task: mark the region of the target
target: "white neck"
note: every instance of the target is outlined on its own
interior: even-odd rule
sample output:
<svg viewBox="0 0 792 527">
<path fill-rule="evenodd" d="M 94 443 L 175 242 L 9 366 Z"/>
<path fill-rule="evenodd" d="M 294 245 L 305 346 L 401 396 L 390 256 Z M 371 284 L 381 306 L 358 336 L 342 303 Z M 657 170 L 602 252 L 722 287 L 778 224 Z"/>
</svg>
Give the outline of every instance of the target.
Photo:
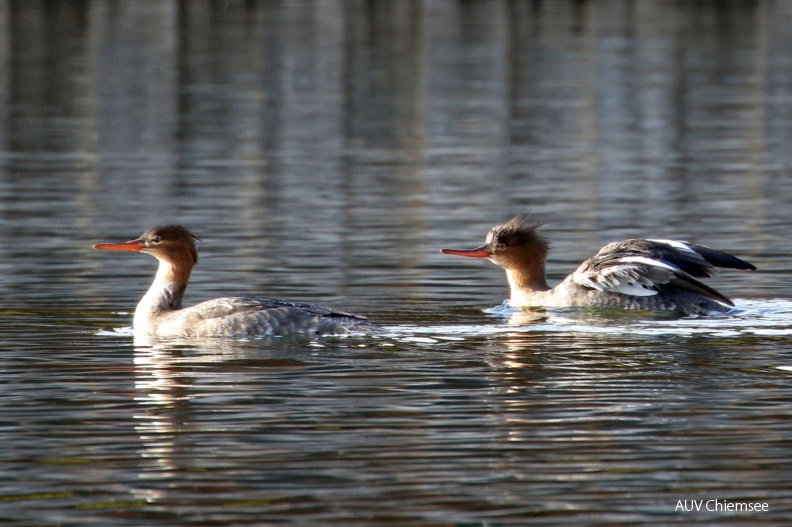
<svg viewBox="0 0 792 527">
<path fill-rule="evenodd" d="M 147 330 L 152 327 L 155 319 L 163 314 L 181 309 L 181 302 L 187 283 L 173 279 L 176 277 L 172 264 L 164 260 L 160 260 L 158 271 L 152 284 L 147 292 L 137 305 L 134 317 L 134 327 L 138 330 Z"/>
</svg>

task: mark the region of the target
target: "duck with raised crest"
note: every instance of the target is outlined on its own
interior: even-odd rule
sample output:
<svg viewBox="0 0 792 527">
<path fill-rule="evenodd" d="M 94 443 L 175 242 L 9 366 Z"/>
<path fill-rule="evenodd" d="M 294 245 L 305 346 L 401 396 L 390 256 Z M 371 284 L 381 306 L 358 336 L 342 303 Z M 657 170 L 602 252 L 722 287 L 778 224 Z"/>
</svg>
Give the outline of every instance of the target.
<svg viewBox="0 0 792 527">
<path fill-rule="evenodd" d="M 526 212 L 490 229 L 483 246 L 469 250 L 441 249 L 446 254 L 487 259 L 505 269 L 511 290 L 511 303 L 518 307 L 574 307 L 578 306 L 611 307 L 634 310 L 673 310 L 686 315 L 704 315 L 729 312 L 734 305 L 730 299 L 699 280 L 717 275 L 717 267 L 750 270 L 756 270 L 755 266 L 732 255 L 700 245 L 684 241 L 657 239 L 631 239 L 606 245 L 593 257 L 584 262 L 558 285 L 551 288 L 547 283 L 545 273 L 546 259 L 551 245 L 539 230 L 542 224 L 534 222 Z"/>
<path fill-rule="evenodd" d="M 164 225 L 152 228 L 136 239 L 120 243 L 100 243 L 93 245 L 95 249 L 142 252 L 153 256 L 159 260 L 159 267 L 154 281 L 145 295 L 138 304 L 134 316 L 134 328 L 136 332 L 158 336 L 229 336 L 234 337 L 276 335 L 357 333 L 370 333 L 378 329 L 363 317 L 308 304 L 258 296 L 238 296 L 218 298 L 189 307 L 182 307 L 182 299 L 192 271 L 198 260 L 197 237 L 181 225 Z"/>
</svg>

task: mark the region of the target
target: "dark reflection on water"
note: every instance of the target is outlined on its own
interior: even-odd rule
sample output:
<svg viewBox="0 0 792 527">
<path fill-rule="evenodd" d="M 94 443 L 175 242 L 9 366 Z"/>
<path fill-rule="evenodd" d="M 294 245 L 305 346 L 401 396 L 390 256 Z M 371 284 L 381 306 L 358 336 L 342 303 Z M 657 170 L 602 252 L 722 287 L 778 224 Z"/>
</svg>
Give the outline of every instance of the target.
<svg viewBox="0 0 792 527">
<path fill-rule="evenodd" d="M 0 520 L 11 525 L 445 525 L 785 524 L 792 513 L 789 477 L 792 280 L 788 230 L 792 126 L 792 10 L 787 2 L 447 2 L 12 2 L 0 4 L 0 293 L 0 438 Z M 712 284 L 737 301 L 737 314 L 709 319 L 562 310 L 511 311 L 498 305 L 508 295 L 500 269 L 441 256 L 439 247 L 478 245 L 491 225 L 526 207 L 534 210 L 554 242 L 549 278 L 557 280 L 608 241 L 637 235 L 697 240 L 747 258 L 761 269 L 755 273 L 724 272 Z M 155 261 L 142 256 L 91 252 L 92 242 L 131 239 L 153 224 L 184 222 L 204 239 L 187 302 L 224 294 L 260 292 L 364 313 L 389 330 L 379 337 L 181 341 L 134 338 L 128 328 L 133 308 L 154 273 Z M 768 503 L 769 512 L 740 514 L 676 511 L 678 501 L 713 499 Z"/>
</svg>

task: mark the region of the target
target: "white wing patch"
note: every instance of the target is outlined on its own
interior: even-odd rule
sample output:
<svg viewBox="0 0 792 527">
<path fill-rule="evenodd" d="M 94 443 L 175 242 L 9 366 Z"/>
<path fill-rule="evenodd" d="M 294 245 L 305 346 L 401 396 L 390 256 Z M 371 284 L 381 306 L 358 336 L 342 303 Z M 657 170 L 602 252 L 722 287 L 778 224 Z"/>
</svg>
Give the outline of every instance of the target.
<svg viewBox="0 0 792 527">
<path fill-rule="evenodd" d="M 610 289 L 610 291 L 627 295 L 638 296 L 653 296 L 658 294 L 658 291 L 633 282 L 625 282 L 627 283 L 620 284 Z"/>
<path fill-rule="evenodd" d="M 662 239 L 648 239 L 650 241 L 667 244 L 679 250 L 684 251 L 689 253 L 693 253 L 699 255 L 694 250 L 684 243 L 676 240 Z"/>
<path fill-rule="evenodd" d="M 668 283 L 680 270 L 674 266 L 651 258 L 639 256 L 627 256 L 613 260 L 612 264 L 582 272 L 576 272 L 573 277 L 574 281 L 581 285 L 604 292 L 612 292 L 635 296 L 653 296 L 658 294 L 657 285 Z"/>
<path fill-rule="evenodd" d="M 618 261 L 623 262 L 639 263 L 641 264 L 663 268 L 669 270 L 676 273 L 679 269 L 678 267 L 665 263 L 661 261 L 646 257 L 638 256 L 628 256 L 617 259 Z"/>
</svg>

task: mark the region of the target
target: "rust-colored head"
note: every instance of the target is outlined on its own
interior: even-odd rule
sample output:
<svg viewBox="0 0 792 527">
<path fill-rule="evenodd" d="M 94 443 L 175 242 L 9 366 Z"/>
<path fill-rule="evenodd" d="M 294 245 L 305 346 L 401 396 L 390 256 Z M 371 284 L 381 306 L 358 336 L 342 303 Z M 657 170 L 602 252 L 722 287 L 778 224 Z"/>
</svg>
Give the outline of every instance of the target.
<svg viewBox="0 0 792 527">
<path fill-rule="evenodd" d="M 98 243 L 93 245 L 94 249 L 122 251 L 130 251 L 143 252 L 172 263 L 182 263 L 192 266 L 196 264 L 198 260 L 197 244 L 198 238 L 186 228 L 180 225 L 162 225 L 150 229 L 138 238 L 127 242 L 111 243 Z"/>
<path fill-rule="evenodd" d="M 465 250 L 449 249 L 441 249 L 442 253 L 460 256 L 483 258 L 488 258 L 494 263 L 506 269 L 514 269 L 523 267 L 538 260 L 544 263 L 544 259 L 550 248 L 550 244 L 539 231 L 542 223 L 533 222 L 528 213 L 521 213 L 508 221 L 492 228 L 487 235 L 485 244 L 479 248 Z"/>
</svg>

